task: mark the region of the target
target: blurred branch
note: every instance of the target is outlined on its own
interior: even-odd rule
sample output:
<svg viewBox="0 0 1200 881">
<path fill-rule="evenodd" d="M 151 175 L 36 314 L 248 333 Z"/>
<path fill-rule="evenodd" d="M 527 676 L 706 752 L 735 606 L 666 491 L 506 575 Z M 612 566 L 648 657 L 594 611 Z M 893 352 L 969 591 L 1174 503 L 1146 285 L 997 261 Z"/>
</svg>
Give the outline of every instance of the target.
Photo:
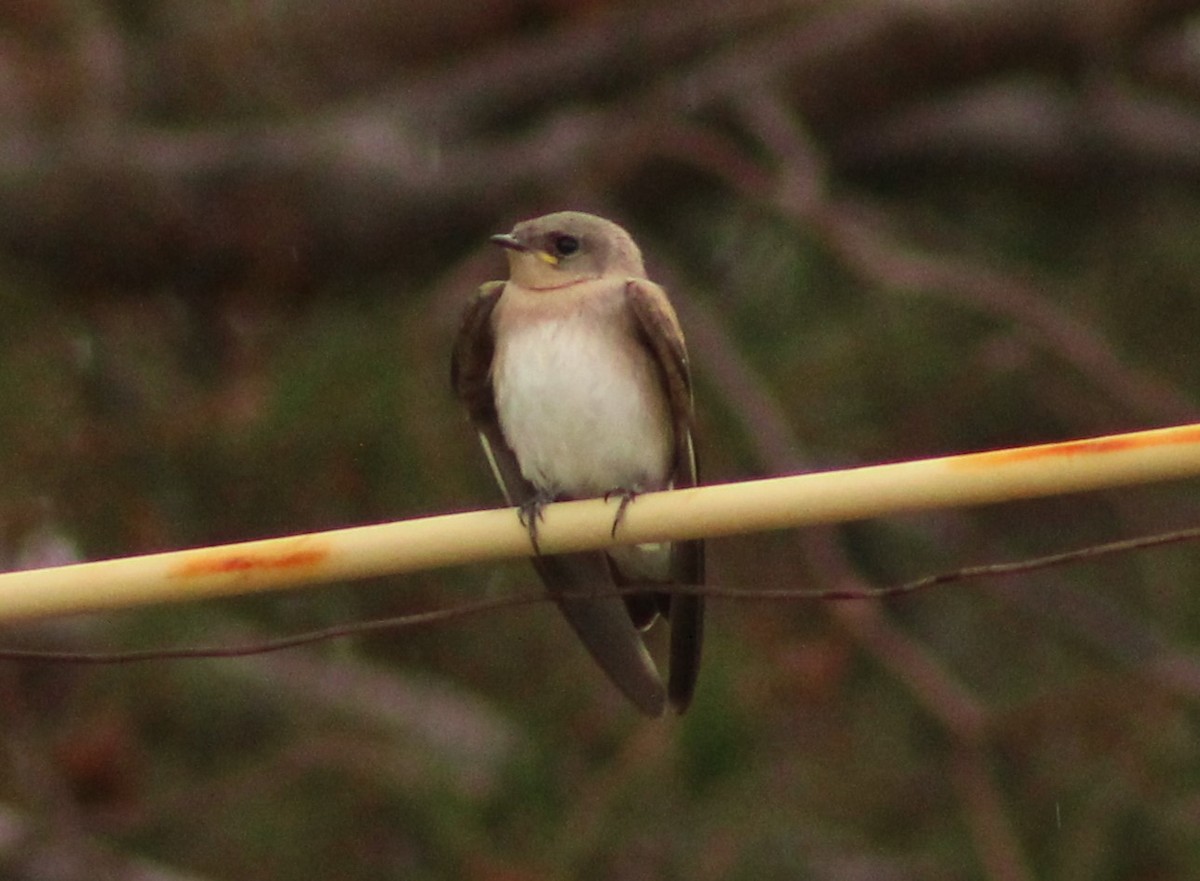
<svg viewBox="0 0 1200 881">
<path fill-rule="evenodd" d="M 967 90 L 901 107 L 865 126 L 844 132 L 831 149 L 843 167 L 893 165 L 907 162 L 972 156 L 1034 168 L 1088 168 L 1108 163 L 1132 171 L 1167 173 L 1190 179 L 1200 173 L 1200 116 L 1195 107 L 1176 99 L 1138 93 L 1118 83 L 1094 82 L 1081 91 L 1047 78 L 1023 76 L 1016 79 L 982 83 Z"/>
<path fill-rule="evenodd" d="M 993 881 L 1031 881 L 1035 877 L 1028 864 L 1009 813 L 1005 808 L 1000 791 L 989 768 L 989 757 L 985 752 L 970 745 L 960 745 L 955 751 L 950 763 L 951 778 L 963 803 L 966 817 L 987 877 Z"/>
<path fill-rule="evenodd" d="M 121 860 L 97 847 L 86 831 L 83 812 L 75 800 L 67 782 L 50 754 L 50 747 L 36 725 L 36 717 L 29 706 L 25 688 L 16 668 L 0 669 L 0 706 L 4 707 L 6 724 L 0 734 L 0 755 L 6 775 L 15 782 L 17 790 L 37 814 L 29 824 L 17 823 L 13 814 L 8 816 L 7 853 L 0 854 L 0 866 L 13 867 L 32 878 L 49 877 L 70 881 L 117 879 Z"/>
<path fill-rule="evenodd" d="M 835 609 L 835 618 L 872 657 L 908 688 L 915 700 L 959 742 L 974 743 L 985 738 L 988 713 L 986 706 L 917 640 L 907 635 L 889 621 L 877 604 L 848 604 Z M 846 575 L 848 568 L 842 568 L 841 572 Z"/>
<path fill-rule="evenodd" d="M 1048 59 L 1084 55 L 1097 43 L 1097 22 L 1117 22 L 1122 40 L 1183 15 L 1184 3 L 1108 0 L 1084 30 L 1040 2 L 916 4 L 884 0 L 839 4 L 769 0 L 740 5 L 696 0 L 682 16 L 673 3 L 645 11 L 576 17 L 546 35 L 508 37 L 441 74 L 410 73 L 398 88 L 324 111 L 316 122 L 193 125 L 186 131 L 150 126 L 132 117 L 87 130 L 53 133 L 15 126 L 0 136 L 0 249 L 64 267 L 144 282 L 181 263 L 226 266 L 252 258 L 255 244 L 235 220 L 265 194 L 295 215 L 294 245 L 313 263 L 405 261 L 432 232 L 492 224 L 523 193 L 549 179 L 564 180 L 605 146 L 672 116 L 690 118 L 774 88 L 834 146 L 831 162 L 907 149 L 915 130 L 938 128 L 939 115 L 905 108 L 911 97 L 952 86 L 956 89 Z M 1185 171 L 1194 167 L 1197 119 L 1183 110 L 1105 97 L 1084 102 L 1084 114 Z M 1085 146 L 1095 134 L 1078 124 L 1079 105 L 1043 101 L 1027 139 L 1036 144 L 1049 130 Z M 844 131 L 874 131 L 884 110 L 894 121 L 873 139 L 847 140 Z M 653 140 L 643 140 L 633 155 L 651 156 Z M 630 94 L 617 106 L 609 100 L 624 85 Z M 246 190 L 260 196 L 244 205 L 237 194 Z M 114 71 L 129 70 L 128 60 L 108 65 Z M 501 129 L 523 129 L 524 135 L 497 135 Z"/>
<path fill-rule="evenodd" d="M 1063 358 L 1133 412 L 1154 420 L 1175 421 L 1192 419 L 1197 409 L 1191 398 L 1158 377 L 1129 366 L 1103 338 L 1072 313 L 1057 306 L 1030 281 L 948 255 L 927 255 L 901 242 L 886 215 L 860 199 L 825 198 L 824 164 L 811 140 L 790 109 L 778 98 L 759 94 L 737 105 L 753 130 L 772 151 L 781 169 L 774 202 L 787 216 L 811 229 L 855 272 L 877 287 L 909 294 L 938 295 L 993 316 L 1011 321 L 1049 354 Z"/>
<path fill-rule="evenodd" d="M 47 843 L 38 853 L 24 854 L 15 861 L 13 851 L 34 834 L 37 825 L 35 821 L 15 808 L 0 803 L 0 866 L 4 867 L 10 881 L 47 881 L 74 881 L 77 877 L 81 881 L 180 881 L 204 881 L 207 877 L 190 870 L 184 871 L 141 858 L 131 858 L 102 851 L 99 847 L 91 847 L 76 866 L 70 868 L 64 861 L 64 855 L 55 852 L 55 845 Z"/>
<path fill-rule="evenodd" d="M 215 668 L 222 676 L 249 681 L 275 697 L 286 696 L 290 705 L 355 718 L 361 727 L 381 727 L 392 739 L 408 742 L 407 752 L 418 752 L 423 759 L 401 763 L 407 774 L 398 775 L 403 780 L 430 773 L 429 759 L 436 759 L 439 781 L 453 783 L 455 790 L 481 798 L 491 793 L 521 743 L 519 733 L 507 718 L 470 694 L 455 689 L 451 683 L 404 678 L 363 663 L 289 652 L 249 658 Z"/>
<path fill-rule="evenodd" d="M 783 28 L 790 34 L 806 20 L 806 14 L 821 6 L 821 0 L 754 0 L 733 4 L 718 0 L 689 0 L 685 16 L 675 3 L 608 8 L 595 15 L 580 16 L 549 32 L 498 40 L 492 49 L 463 57 L 455 67 L 439 75 L 417 76 L 378 103 L 403 108 L 403 114 L 439 141 L 483 132 L 507 116 L 540 115 L 548 105 L 548 88 L 554 88 L 552 108 L 559 110 L 568 97 L 604 96 L 627 82 L 638 90 L 663 79 L 671 81 L 680 67 L 707 66 L 706 58 L 722 46 Z"/>
<path fill-rule="evenodd" d="M 1029 336 L 1043 351 L 1067 361 L 1131 412 L 1150 420 L 1178 421 L 1191 419 L 1198 410 L 1189 396 L 1156 375 L 1130 366 L 1105 339 L 1072 313 L 1055 305 L 1053 299 L 1025 280 L 946 255 L 928 256 L 905 247 L 886 230 L 883 216 L 861 204 L 842 204 L 822 214 L 816 221 L 826 236 L 825 241 L 842 256 L 848 266 L 879 286 L 908 294 L 937 295 L 1012 322 L 1018 331 Z"/>
</svg>

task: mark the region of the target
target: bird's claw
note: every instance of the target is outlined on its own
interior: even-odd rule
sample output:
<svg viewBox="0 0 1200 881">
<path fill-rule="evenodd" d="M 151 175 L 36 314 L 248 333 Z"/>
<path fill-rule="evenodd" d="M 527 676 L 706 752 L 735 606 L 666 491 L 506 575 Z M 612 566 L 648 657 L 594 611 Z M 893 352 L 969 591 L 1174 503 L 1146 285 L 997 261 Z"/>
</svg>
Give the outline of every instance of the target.
<svg viewBox="0 0 1200 881">
<path fill-rule="evenodd" d="M 604 494 L 604 499 L 607 503 L 613 496 L 620 496 L 620 502 L 612 526 L 610 536 L 615 539 L 617 530 L 624 518 L 627 509 L 639 493 L 634 490 L 622 488 L 618 488 L 609 491 Z"/>
<path fill-rule="evenodd" d="M 518 507 L 518 516 L 521 523 L 527 530 L 535 555 L 541 556 L 538 538 L 538 522 L 544 518 L 543 508 L 553 500 L 551 497 L 542 493 L 538 493 L 521 503 Z"/>
</svg>

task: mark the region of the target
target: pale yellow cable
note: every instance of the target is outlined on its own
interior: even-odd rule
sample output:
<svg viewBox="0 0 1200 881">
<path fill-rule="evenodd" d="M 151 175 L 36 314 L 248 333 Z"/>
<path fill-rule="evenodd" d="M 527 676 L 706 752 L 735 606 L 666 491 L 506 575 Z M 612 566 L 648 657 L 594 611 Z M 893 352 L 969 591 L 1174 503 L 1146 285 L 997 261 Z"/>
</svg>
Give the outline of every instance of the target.
<svg viewBox="0 0 1200 881">
<path fill-rule="evenodd" d="M 1078 441 L 695 488 L 640 496 L 628 507 L 615 541 L 619 543 L 710 537 L 869 518 L 902 511 L 991 503 L 1200 475 L 1200 424 Z M 0 620 L 205 598 L 510 558 L 532 553 L 528 536 L 512 508 L 462 513 L 214 547 L 0 574 Z M 609 535 L 618 501 L 591 500 L 550 505 L 538 530 L 541 550 L 548 553 L 604 547 L 615 542 Z"/>
</svg>

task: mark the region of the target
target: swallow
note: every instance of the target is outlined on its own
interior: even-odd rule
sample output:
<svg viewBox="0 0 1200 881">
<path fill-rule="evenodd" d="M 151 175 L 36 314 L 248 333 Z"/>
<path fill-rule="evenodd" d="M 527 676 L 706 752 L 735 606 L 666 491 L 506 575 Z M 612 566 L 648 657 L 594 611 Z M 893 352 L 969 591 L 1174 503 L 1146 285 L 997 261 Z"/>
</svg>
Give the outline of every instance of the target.
<svg viewBox="0 0 1200 881">
<path fill-rule="evenodd" d="M 614 534 L 627 504 L 639 493 L 697 485 L 698 473 L 693 438 L 692 384 L 685 341 L 675 313 L 662 287 L 647 279 L 640 250 L 625 229 L 601 217 L 578 212 L 559 212 L 518 223 L 510 233 L 490 237 L 508 256 L 509 280 L 485 283 L 466 308 L 451 360 L 451 382 L 477 431 L 495 476 L 509 504 L 518 506 L 537 551 L 536 528 L 541 506 L 553 501 L 621 496 Z M 681 714 L 693 699 L 701 659 L 704 607 L 702 596 L 664 591 L 671 584 L 698 586 L 704 583 L 704 542 L 696 540 L 619 546 L 600 552 L 534 556 L 533 563 L 547 590 L 598 665 L 623 694 L 647 716 L 661 716 L 668 702 Z M 669 620 L 668 679 L 666 688 L 641 636 L 659 617 Z M 612 585 L 637 589 L 621 597 L 596 595 Z"/>
</svg>

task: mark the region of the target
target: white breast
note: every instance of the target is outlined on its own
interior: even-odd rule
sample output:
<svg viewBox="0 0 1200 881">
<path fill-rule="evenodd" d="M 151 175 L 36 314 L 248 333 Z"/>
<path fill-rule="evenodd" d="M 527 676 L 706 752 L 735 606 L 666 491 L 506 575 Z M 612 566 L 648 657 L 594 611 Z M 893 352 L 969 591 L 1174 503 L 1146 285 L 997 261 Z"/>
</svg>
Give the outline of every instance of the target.
<svg viewBox="0 0 1200 881">
<path fill-rule="evenodd" d="M 664 488 L 668 480 L 672 446 L 672 430 L 665 395 L 650 357 L 632 337 L 632 331 L 611 314 L 600 320 L 593 311 L 577 311 L 510 322 L 498 328 L 493 380 L 500 424 L 526 478 L 547 494 L 577 497 L 598 496 L 615 489 L 648 490 Z"/>
</svg>

